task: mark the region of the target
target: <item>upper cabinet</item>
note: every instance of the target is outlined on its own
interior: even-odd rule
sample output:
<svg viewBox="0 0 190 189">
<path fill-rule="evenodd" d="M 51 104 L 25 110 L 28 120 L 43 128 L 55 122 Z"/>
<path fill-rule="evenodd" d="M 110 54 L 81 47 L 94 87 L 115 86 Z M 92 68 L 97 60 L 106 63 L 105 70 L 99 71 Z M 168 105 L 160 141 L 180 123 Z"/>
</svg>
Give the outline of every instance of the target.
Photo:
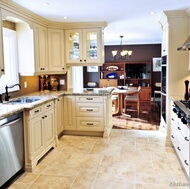
<svg viewBox="0 0 190 189">
<path fill-rule="evenodd" d="M 48 47 L 47 42 L 48 35 L 47 28 L 39 25 L 38 24 L 34 24 L 34 29 L 33 27 L 34 34 L 34 38 L 35 60 L 35 72 L 42 73 L 44 72 L 45 74 L 48 70 L 49 72 L 48 63 Z"/>
<path fill-rule="evenodd" d="M 48 29 L 48 46 L 49 64 L 49 70 L 53 72 L 58 72 L 56 73 L 63 72 L 65 69 L 64 52 L 64 31 L 61 29 Z"/>
<path fill-rule="evenodd" d="M 104 62 L 104 55 L 103 32 L 102 28 L 93 28 L 89 29 L 78 29 L 66 30 L 65 41 L 66 39 L 66 64 L 69 66 L 87 66 L 91 65 L 96 66 L 94 65 L 101 66 Z"/>
<path fill-rule="evenodd" d="M 3 39 L 2 35 L 3 37 L 2 30 L 2 24 L 3 26 L 2 22 L 1 13 L 0 16 L 0 21 L 1 19 L 0 24 L 0 78 L 2 74 L 3 76 L 4 72 L 4 63 L 3 48 Z"/>
<path fill-rule="evenodd" d="M 65 66 L 101 66 L 104 62 L 104 41 L 103 43 L 104 36 L 103 29 L 107 26 L 107 22 L 91 22 L 69 23 L 60 23 L 48 21 L 40 16 L 35 14 L 27 9 L 16 4 L 11 1 L 1 1 L 0 6 L 0 16 L 1 20 L 6 20 L 15 23 L 16 27 L 17 37 L 18 55 L 19 71 L 20 75 L 29 76 L 29 75 L 58 74 L 64 74 L 70 69 Z M 1 22 L 0 25 L 0 75 L 2 75 L 4 71 L 3 60 L 2 23 Z"/>
</svg>

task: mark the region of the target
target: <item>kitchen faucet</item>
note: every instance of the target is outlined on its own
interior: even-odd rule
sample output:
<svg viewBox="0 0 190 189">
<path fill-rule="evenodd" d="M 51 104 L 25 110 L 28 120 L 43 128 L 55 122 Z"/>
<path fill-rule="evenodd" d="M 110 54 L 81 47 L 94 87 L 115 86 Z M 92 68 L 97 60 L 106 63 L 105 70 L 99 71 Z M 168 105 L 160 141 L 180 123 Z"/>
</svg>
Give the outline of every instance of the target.
<svg viewBox="0 0 190 189">
<path fill-rule="evenodd" d="M 21 88 L 20 84 L 14 84 L 9 86 L 6 85 L 5 88 L 5 101 L 9 101 L 10 96 L 9 96 L 8 92 L 8 88 L 12 88 L 16 86 L 19 86 L 20 90 Z"/>
</svg>

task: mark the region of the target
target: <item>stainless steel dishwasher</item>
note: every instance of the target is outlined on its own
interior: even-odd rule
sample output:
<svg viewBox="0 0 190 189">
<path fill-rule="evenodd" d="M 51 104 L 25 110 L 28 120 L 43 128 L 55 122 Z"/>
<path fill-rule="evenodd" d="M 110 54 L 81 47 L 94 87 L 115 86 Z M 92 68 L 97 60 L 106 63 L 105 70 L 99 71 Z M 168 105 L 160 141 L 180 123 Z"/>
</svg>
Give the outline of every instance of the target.
<svg viewBox="0 0 190 189">
<path fill-rule="evenodd" d="M 22 113 L 17 113 L 15 114 L 10 116 L 6 118 L 0 120 L 0 187 L 6 182 L 21 169 L 23 168 L 24 164 L 24 147 L 23 120 Z"/>
</svg>

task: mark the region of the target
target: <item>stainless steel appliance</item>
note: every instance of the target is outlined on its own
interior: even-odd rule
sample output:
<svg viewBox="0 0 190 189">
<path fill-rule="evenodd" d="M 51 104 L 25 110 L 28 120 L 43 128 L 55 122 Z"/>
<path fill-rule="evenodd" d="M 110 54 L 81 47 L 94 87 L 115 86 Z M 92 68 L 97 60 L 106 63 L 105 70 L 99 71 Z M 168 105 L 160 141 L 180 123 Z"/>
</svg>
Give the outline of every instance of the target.
<svg viewBox="0 0 190 189">
<path fill-rule="evenodd" d="M 181 101 L 176 101 L 174 102 L 175 106 L 173 109 L 173 110 L 178 116 L 178 118 L 180 118 L 183 124 L 190 124 L 190 101 L 180 100 Z"/>
<path fill-rule="evenodd" d="M 166 102 L 167 88 L 167 84 L 166 86 L 167 82 L 166 80 L 167 78 L 167 56 L 163 56 L 162 58 L 161 71 L 161 119 L 162 121 L 160 122 L 164 122 L 162 126 L 165 127 L 166 123 Z"/>
<path fill-rule="evenodd" d="M 10 116 L 6 118 L 0 120 L 0 187 L 6 182 L 15 174 L 21 169 L 23 168 L 24 162 L 24 145 L 23 126 L 23 122 L 22 113 L 17 113 L 15 114 Z"/>
</svg>

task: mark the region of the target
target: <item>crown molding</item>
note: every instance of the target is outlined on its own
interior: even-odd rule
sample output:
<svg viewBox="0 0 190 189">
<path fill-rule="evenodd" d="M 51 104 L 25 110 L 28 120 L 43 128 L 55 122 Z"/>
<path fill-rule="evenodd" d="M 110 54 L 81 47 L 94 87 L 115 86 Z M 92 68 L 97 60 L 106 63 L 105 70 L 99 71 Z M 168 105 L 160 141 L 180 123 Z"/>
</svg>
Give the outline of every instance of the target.
<svg viewBox="0 0 190 189">
<path fill-rule="evenodd" d="M 69 23 L 53 22 L 48 20 L 21 6 L 17 4 L 11 0 L 0 0 L 0 7 L 2 10 L 2 15 L 3 19 L 6 18 L 7 15 L 16 17 L 26 22 L 32 27 L 32 25 L 30 24 L 35 23 L 43 25 L 41 26 L 49 27 L 57 29 L 70 29 L 91 28 L 95 28 L 99 27 L 100 28 L 104 28 L 107 26 L 107 22 L 104 21 L 100 22 L 77 22 Z"/>
<path fill-rule="evenodd" d="M 64 23 L 54 22 L 50 22 L 48 23 L 48 27 L 54 28 L 57 29 L 59 28 L 64 29 L 75 29 L 90 28 L 105 28 L 107 26 L 107 22 L 103 21 L 101 22 L 78 22 Z"/>
<path fill-rule="evenodd" d="M 19 17 L 20 18 L 22 18 L 29 21 L 35 22 L 42 25 L 47 26 L 48 22 L 49 21 L 44 18 L 23 7 L 15 3 L 11 0 L 0 0 L 0 7 L 6 11 L 13 13 Z"/>
</svg>

